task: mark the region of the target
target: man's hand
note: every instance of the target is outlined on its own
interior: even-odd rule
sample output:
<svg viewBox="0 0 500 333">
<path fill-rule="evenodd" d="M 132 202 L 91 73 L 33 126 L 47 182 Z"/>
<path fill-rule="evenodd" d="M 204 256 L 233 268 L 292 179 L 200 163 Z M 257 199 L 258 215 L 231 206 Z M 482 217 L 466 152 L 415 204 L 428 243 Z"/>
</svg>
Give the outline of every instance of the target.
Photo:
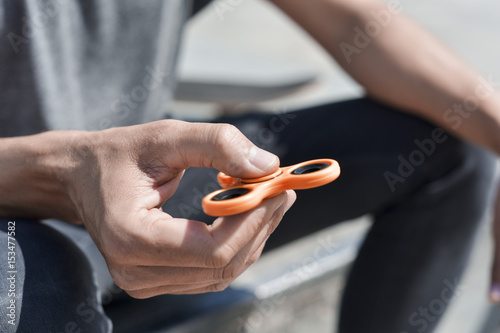
<svg viewBox="0 0 500 333">
<path fill-rule="evenodd" d="M 277 157 L 256 147 L 231 125 L 195 124 L 168 120 L 143 125 L 114 129 L 98 132 L 53 132 L 20 139 L 6 139 L 3 154 L 12 157 L 10 162 L 3 162 L 9 171 L 1 173 L 0 181 L 17 192 L 14 197 L 2 192 L 5 205 L 0 207 L 0 214 L 29 211 L 29 207 L 39 207 L 30 213 L 39 218 L 55 217 L 84 224 L 106 260 L 110 273 L 117 284 L 135 298 L 144 298 L 167 293 L 175 294 L 198 293 L 222 290 L 258 259 L 268 238 L 295 200 L 294 191 L 288 191 L 265 201 L 253 210 L 242 214 L 217 219 L 212 225 L 180 218 L 173 218 L 161 210 L 162 205 L 174 194 L 185 169 L 189 167 L 214 167 L 234 177 L 252 178 L 268 174 L 280 167 Z M 32 172 L 18 171 L 14 162 L 19 154 L 29 156 L 35 155 L 33 162 Z M 24 189 L 12 180 L 14 176 L 21 180 L 23 173 L 25 186 L 42 182 L 43 190 L 25 191 L 34 198 L 17 194 Z M 59 200 L 51 200 L 52 194 Z"/>
</svg>

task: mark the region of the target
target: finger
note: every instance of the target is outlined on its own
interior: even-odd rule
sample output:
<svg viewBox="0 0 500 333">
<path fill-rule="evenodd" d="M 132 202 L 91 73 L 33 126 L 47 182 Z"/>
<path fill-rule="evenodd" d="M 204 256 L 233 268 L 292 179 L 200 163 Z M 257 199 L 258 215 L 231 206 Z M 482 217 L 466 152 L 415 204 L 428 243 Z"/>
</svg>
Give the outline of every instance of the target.
<svg viewBox="0 0 500 333">
<path fill-rule="evenodd" d="M 248 244 L 238 255 L 234 257 L 228 265 L 220 268 L 192 267 L 145 266 L 123 266 L 115 265 L 111 263 L 108 267 L 114 280 L 119 287 L 128 291 L 159 288 L 165 286 L 177 286 L 194 285 L 188 289 L 193 289 L 201 285 L 208 285 L 231 281 L 238 276 L 256 259 L 255 254 L 259 252 L 260 248 L 263 248 L 264 244 L 260 239 L 267 239 L 266 235 L 262 236 L 260 234 L 255 236 L 253 241 Z"/>
<path fill-rule="evenodd" d="M 160 295 L 170 294 L 174 294 L 178 295 L 183 294 L 191 294 L 202 293 L 210 291 L 212 284 L 201 283 L 196 285 L 190 284 L 178 285 L 164 286 L 156 288 L 150 288 L 138 290 L 123 290 L 133 298 L 144 299 Z M 196 290 L 200 292 L 190 292 L 192 290 Z"/>
<path fill-rule="evenodd" d="M 225 290 L 231 283 L 234 279 L 233 280 L 214 283 L 212 284 L 196 288 L 188 288 L 189 286 L 182 290 L 180 289 L 170 293 L 175 294 L 197 294 L 209 292 L 216 292 Z M 259 259 L 265 247 L 265 242 L 259 248 L 247 262 L 245 266 L 241 271 L 235 278 L 235 279 L 245 272 L 245 271 Z"/>
<path fill-rule="evenodd" d="M 294 192 L 290 191 L 287 195 L 287 201 L 279 209 L 275 211 L 269 222 L 231 261 L 227 266 L 219 268 L 172 267 L 154 266 L 132 266 L 121 267 L 110 264 L 109 268 L 112 273 L 114 279 L 121 288 L 129 291 L 146 289 L 157 288 L 167 285 L 171 286 L 191 284 L 215 284 L 233 280 L 248 268 L 247 267 L 257 260 L 264 246 L 265 242 L 278 225 L 284 214 L 289 208 L 295 199 Z"/>
<path fill-rule="evenodd" d="M 132 290 L 122 288 L 132 297 L 140 299 L 148 298 L 165 294 L 197 294 L 211 292 L 221 291 L 227 288 L 234 279 L 219 280 L 210 282 L 206 282 L 189 284 L 171 284 L 155 287 Z M 245 266 L 235 278 L 240 275 L 249 267 L 258 260 L 264 248 L 265 244 L 262 244 L 259 248 L 246 263 Z"/>
<path fill-rule="evenodd" d="M 249 259 L 237 274 L 232 278 L 228 280 L 220 281 L 215 283 L 200 287 L 194 288 L 186 288 L 190 286 L 188 286 L 183 290 L 177 290 L 171 294 L 197 294 L 209 292 L 216 292 L 225 290 L 234 280 L 242 274 L 252 265 L 259 259 L 265 247 L 265 243 L 263 243 L 253 255 Z M 159 289 L 155 291 L 160 291 Z"/>
<path fill-rule="evenodd" d="M 154 154 L 156 159 L 163 154 L 165 164 L 172 168 L 183 169 L 190 167 L 213 167 L 231 176 L 241 178 L 251 178 L 263 176 L 271 173 L 279 167 L 279 161 L 278 157 L 257 147 L 232 125 L 225 124 L 192 123 L 170 120 L 151 123 L 157 135 L 156 142 L 161 142 L 161 155 Z"/>
<path fill-rule="evenodd" d="M 281 221 L 287 207 L 289 192 L 284 192 L 273 198 L 266 200 L 279 200 L 274 211 L 262 208 L 255 210 L 253 218 L 246 218 L 244 222 L 236 220 L 241 218 L 241 214 L 218 220 L 212 226 L 213 230 L 212 234 L 215 242 L 220 250 L 237 258 L 242 262 L 249 256 L 259 248 L 262 243 L 266 241 L 270 234 L 274 231 Z"/>
<path fill-rule="evenodd" d="M 276 210 L 285 203 L 287 196 L 285 192 L 277 196 L 265 200 L 256 208 L 242 214 L 220 218 L 211 226 L 192 220 L 174 219 L 159 210 L 147 211 L 139 223 L 130 220 L 127 233 L 121 233 L 117 235 L 120 239 L 104 244 L 102 251 L 111 264 L 126 266 L 162 266 L 218 268 L 226 266 L 264 227 L 270 220 Z M 118 243 L 121 246 L 113 246 Z"/>
<path fill-rule="evenodd" d="M 269 220 L 258 233 L 234 258 L 238 260 L 232 262 L 233 265 L 238 262 L 243 263 L 248 261 L 263 245 L 280 224 L 284 215 L 290 208 L 296 200 L 296 195 L 293 190 L 289 190 L 284 193 L 286 196 L 284 203 L 275 211 Z"/>
</svg>

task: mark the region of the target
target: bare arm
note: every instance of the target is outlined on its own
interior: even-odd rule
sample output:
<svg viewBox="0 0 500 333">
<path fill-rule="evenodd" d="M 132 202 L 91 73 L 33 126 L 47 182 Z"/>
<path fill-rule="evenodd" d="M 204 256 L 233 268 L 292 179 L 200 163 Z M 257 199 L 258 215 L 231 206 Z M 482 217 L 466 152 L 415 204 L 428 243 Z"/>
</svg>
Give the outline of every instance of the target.
<svg viewBox="0 0 500 333">
<path fill-rule="evenodd" d="M 50 218 L 56 218 L 70 222 L 77 223 L 78 219 L 67 194 L 67 184 L 65 176 L 73 166 L 68 143 L 74 141 L 75 132 L 49 132 L 32 136 L 13 138 L 0 138 L 0 216 L 9 217 L 19 217 L 39 219 Z"/>
<path fill-rule="evenodd" d="M 289 15 L 319 42 L 351 76 L 364 86 L 368 94 L 375 98 L 427 119 L 447 130 L 500 154 L 500 98 L 475 72 L 428 34 L 406 18 L 398 7 L 389 7 L 383 3 L 375 0 L 270 0 Z"/>
<path fill-rule="evenodd" d="M 433 38 L 401 14 L 401 8 L 389 8 L 384 4 L 376 0 L 270 0 L 290 16 L 316 39 L 337 61 L 348 73 L 364 86 L 368 94 L 375 98 L 427 119 L 462 138 L 469 140 L 500 154 L 500 97 L 487 82 Z M 500 303 L 500 190 L 497 196 L 494 224 L 495 256 L 493 263 L 490 297 L 493 302 Z"/>
</svg>

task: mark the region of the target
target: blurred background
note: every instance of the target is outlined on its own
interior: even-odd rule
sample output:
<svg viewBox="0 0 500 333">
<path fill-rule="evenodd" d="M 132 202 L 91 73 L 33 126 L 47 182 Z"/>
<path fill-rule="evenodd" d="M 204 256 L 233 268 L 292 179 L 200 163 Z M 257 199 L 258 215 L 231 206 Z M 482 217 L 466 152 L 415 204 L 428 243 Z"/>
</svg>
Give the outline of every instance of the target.
<svg viewBox="0 0 500 333">
<path fill-rule="evenodd" d="M 172 112 L 181 117 L 209 118 L 222 113 L 241 112 L 249 108 L 270 112 L 290 111 L 301 107 L 355 97 L 363 93 L 362 89 L 345 74 L 322 49 L 292 22 L 265 0 L 247 0 L 235 1 L 217 0 L 190 21 L 186 31 L 179 74 L 181 80 Z M 370 217 L 363 218 L 340 225 L 269 253 L 233 284 L 234 289 L 247 291 L 247 296 L 207 316 L 200 316 L 173 327 L 167 332 L 195 332 L 199 330 L 215 332 L 334 332 L 339 300 L 346 273 L 365 231 L 370 226 Z M 491 76 L 494 81 L 500 81 L 500 50 L 499 43 L 500 21 L 500 2 L 492 0 L 401 0 L 403 14 L 413 18 L 487 78 Z M 471 261 L 461 285 L 463 293 L 454 298 L 437 332 L 441 333 L 458 332 L 498 332 L 498 310 L 487 303 L 487 295 L 491 254 L 490 219 L 484 221 Z M 320 257 L 313 255 L 319 246 L 327 253 Z M 220 11 L 219 4 L 225 5 L 226 11 Z"/>
</svg>

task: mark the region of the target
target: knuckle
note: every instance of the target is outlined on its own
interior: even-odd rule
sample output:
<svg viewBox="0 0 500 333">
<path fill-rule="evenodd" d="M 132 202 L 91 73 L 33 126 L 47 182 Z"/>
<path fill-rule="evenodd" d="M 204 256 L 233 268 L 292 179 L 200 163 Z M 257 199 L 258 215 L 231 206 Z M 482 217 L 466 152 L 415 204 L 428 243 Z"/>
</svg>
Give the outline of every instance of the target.
<svg viewBox="0 0 500 333">
<path fill-rule="evenodd" d="M 137 279 L 133 277 L 130 273 L 128 273 L 126 268 L 119 268 L 121 269 L 113 268 L 115 269 L 110 269 L 110 273 L 114 281 L 118 287 L 126 291 L 132 291 L 138 289 L 140 289 L 140 287 L 137 283 Z"/>
<path fill-rule="evenodd" d="M 223 161 L 224 165 L 224 170 L 233 174 L 233 175 L 241 173 L 244 166 L 243 158 L 248 155 L 253 144 L 234 126 L 229 124 L 217 124 L 216 130 L 214 134 L 215 136 L 212 143 L 214 145 L 216 153 L 218 159 Z"/>
<path fill-rule="evenodd" d="M 248 259 L 247 264 L 249 266 L 250 266 L 257 262 L 260 257 L 260 253 L 256 254 L 255 254 Z"/>
<path fill-rule="evenodd" d="M 262 232 L 266 237 L 267 238 L 271 235 L 277 226 L 277 220 L 279 223 L 279 220 L 272 218 L 263 228 Z"/>
<path fill-rule="evenodd" d="M 224 268 L 229 265 L 235 256 L 236 255 L 236 251 L 228 245 L 226 244 L 226 245 L 221 247 L 213 253 L 210 259 L 211 262 L 209 266 L 213 268 Z"/>
<path fill-rule="evenodd" d="M 228 288 L 228 287 L 230 284 L 230 282 L 222 282 L 220 283 L 214 284 L 209 287 L 210 291 L 215 292 L 219 292 L 223 291 Z"/>
<path fill-rule="evenodd" d="M 230 143 L 239 137 L 240 133 L 240 132 L 234 125 L 228 124 L 217 124 L 216 141 L 216 142 L 221 144 L 224 145 L 228 143 Z"/>
<path fill-rule="evenodd" d="M 232 281 L 238 276 L 237 271 L 232 265 L 229 265 L 221 269 L 222 273 L 221 272 L 222 281 Z"/>
<path fill-rule="evenodd" d="M 229 264 L 232 258 L 231 257 L 227 252 L 219 251 L 214 254 L 212 258 L 212 266 L 215 268 L 223 268 Z"/>
<path fill-rule="evenodd" d="M 125 292 L 130 296 L 135 299 L 146 299 L 151 297 L 155 295 L 150 295 L 149 293 L 142 291 L 129 291 L 129 290 Z"/>
<path fill-rule="evenodd" d="M 214 142 L 215 146 L 223 153 L 224 153 L 240 139 L 241 134 L 239 130 L 235 126 L 228 124 L 217 124 L 215 133 Z"/>
</svg>

